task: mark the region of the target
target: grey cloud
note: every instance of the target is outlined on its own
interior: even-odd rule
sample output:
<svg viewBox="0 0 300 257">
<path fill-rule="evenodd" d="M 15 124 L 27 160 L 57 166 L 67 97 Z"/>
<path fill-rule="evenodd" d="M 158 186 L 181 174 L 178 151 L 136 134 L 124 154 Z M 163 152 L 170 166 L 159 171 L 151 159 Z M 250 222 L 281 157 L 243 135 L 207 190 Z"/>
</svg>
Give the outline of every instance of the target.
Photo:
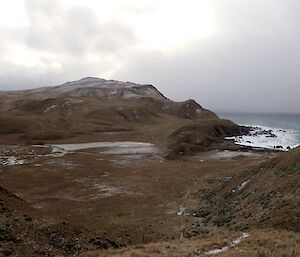
<svg viewBox="0 0 300 257">
<path fill-rule="evenodd" d="M 68 53 L 71 54 L 83 55 L 90 52 L 95 52 L 102 53 L 114 51 L 124 48 L 135 43 L 135 36 L 131 28 L 125 26 L 117 22 L 108 22 L 100 24 L 97 19 L 96 14 L 90 8 L 84 7 L 74 7 L 66 12 L 60 7 L 58 2 L 51 0 L 38 1 L 27 1 L 26 9 L 30 20 L 30 26 L 22 29 L 25 30 L 26 44 L 31 47 L 38 50 L 55 51 L 60 51 L 64 54 Z"/>
<path fill-rule="evenodd" d="M 178 100 L 184 100 L 188 98 L 194 98 L 206 107 L 217 110 L 264 112 L 300 112 L 299 99 L 300 90 L 299 83 L 300 79 L 299 66 L 299 55 L 293 51 L 278 54 L 276 49 L 271 49 L 267 45 L 264 49 L 256 50 L 251 48 L 247 49 L 237 45 L 231 46 L 230 45 L 223 49 L 224 45 L 210 45 L 203 54 L 201 47 L 191 48 L 188 54 L 184 54 L 174 57 L 167 57 L 162 54 L 157 53 L 149 56 L 145 56 L 142 60 L 138 57 L 128 65 L 129 69 L 117 72 L 121 79 L 128 79 L 144 83 L 153 83 L 163 90 L 165 94 Z"/>
<path fill-rule="evenodd" d="M 67 9 L 60 5 L 61 2 L 53 0 L 28 0 L 26 3 L 26 11 L 29 18 L 29 24 L 17 29 L 0 28 L 1 32 L 0 73 L 0 89 L 24 88 L 40 86 L 46 84 L 51 85 L 57 83 L 62 83 L 66 80 L 73 80 L 82 76 L 96 76 L 100 74 L 109 72 L 113 68 L 112 60 L 128 48 L 132 47 L 137 42 L 134 34 L 132 28 L 119 23 L 116 21 L 110 21 L 103 23 L 97 20 L 97 15 L 91 8 L 83 7 L 75 7 Z M 13 45 L 25 47 L 29 49 L 38 56 L 39 65 L 32 67 L 23 66 L 4 59 L 5 55 Z M 53 69 L 52 63 L 58 63 L 62 65 L 62 70 Z M 98 61 L 88 59 L 91 56 Z"/>
<path fill-rule="evenodd" d="M 209 39 L 191 43 L 181 50 L 165 53 L 157 51 L 141 50 L 134 47 L 138 42 L 131 28 L 120 23 L 116 20 L 104 23 L 98 22 L 97 15 L 92 9 L 81 7 L 65 10 L 59 5 L 60 1 L 27 1 L 27 11 L 30 18 L 30 26 L 17 31 L 7 31 L 1 27 L 0 57 L 0 89 L 21 88 L 57 84 L 87 76 L 95 76 L 106 77 L 101 74 L 111 74 L 110 78 L 141 83 L 152 83 L 168 97 L 179 100 L 194 98 L 205 107 L 215 110 L 226 110 L 256 112 L 300 112 L 300 104 L 299 100 L 300 90 L 300 18 L 298 14 L 300 10 L 299 0 L 251 0 L 246 1 L 234 0 L 222 1 L 212 0 L 215 6 L 219 34 Z M 41 54 L 45 69 L 23 67 L 1 60 L 6 46 L 11 43 L 22 44 Z M 151 14 L 151 9 L 136 9 L 122 6 L 125 11 L 136 15 Z M 54 60 L 62 64 L 62 71 L 49 68 Z M 89 55 L 94 56 L 93 60 L 89 60 Z M 196 30 L 198 24 L 193 24 Z"/>
<path fill-rule="evenodd" d="M 223 28 L 231 33 L 206 41 L 197 42 L 187 48 L 188 50 L 172 56 L 157 52 L 149 53 L 141 58 L 141 53 L 131 60 L 126 69 L 122 69 L 114 74 L 120 78 L 143 82 L 153 83 L 161 88 L 165 94 L 178 100 L 184 100 L 188 98 L 194 98 L 206 107 L 215 110 L 244 111 L 253 112 L 291 112 L 300 113 L 300 103 L 298 99 L 300 94 L 300 35 L 299 30 L 300 18 L 294 16 L 294 7 L 289 0 L 289 6 L 282 1 L 248 1 L 230 1 L 231 5 L 227 6 L 228 0 L 221 5 L 219 0 L 214 2 L 219 4 L 219 10 L 226 10 L 226 14 L 219 13 L 219 21 Z"/>
</svg>

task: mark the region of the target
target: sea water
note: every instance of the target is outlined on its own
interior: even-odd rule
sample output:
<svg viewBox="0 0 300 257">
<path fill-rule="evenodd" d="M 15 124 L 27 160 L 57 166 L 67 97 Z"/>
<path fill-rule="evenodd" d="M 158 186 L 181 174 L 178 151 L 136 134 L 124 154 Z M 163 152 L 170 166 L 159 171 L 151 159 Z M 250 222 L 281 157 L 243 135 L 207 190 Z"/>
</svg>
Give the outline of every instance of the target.
<svg viewBox="0 0 300 257">
<path fill-rule="evenodd" d="M 251 136 L 251 135 L 238 138 L 239 137 L 235 138 L 235 142 L 242 145 L 246 145 L 256 147 L 272 149 L 278 146 L 282 146 L 284 151 L 297 146 L 300 144 L 300 115 L 290 114 L 256 114 L 234 113 L 218 113 L 220 118 L 228 119 L 240 125 L 246 125 L 248 126 L 257 127 L 262 130 L 272 130 L 272 133 L 277 136 L 274 138 L 265 136 L 267 135 L 257 136 Z"/>
</svg>

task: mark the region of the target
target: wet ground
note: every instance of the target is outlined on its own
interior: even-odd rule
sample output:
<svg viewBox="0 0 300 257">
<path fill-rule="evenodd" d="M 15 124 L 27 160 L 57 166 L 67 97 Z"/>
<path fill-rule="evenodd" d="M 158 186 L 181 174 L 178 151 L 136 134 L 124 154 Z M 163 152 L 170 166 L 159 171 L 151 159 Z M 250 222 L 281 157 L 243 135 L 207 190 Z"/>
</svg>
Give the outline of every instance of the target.
<svg viewBox="0 0 300 257">
<path fill-rule="evenodd" d="M 202 160 L 228 160 L 236 158 L 250 157 L 254 158 L 258 158 L 262 155 L 257 153 L 256 153 L 249 151 L 250 152 L 234 151 L 223 150 L 225 151 L 214 150 L 216 151 L 207 152 L 209 153 L 200 154 L 199 157 Z"/>
</svg>

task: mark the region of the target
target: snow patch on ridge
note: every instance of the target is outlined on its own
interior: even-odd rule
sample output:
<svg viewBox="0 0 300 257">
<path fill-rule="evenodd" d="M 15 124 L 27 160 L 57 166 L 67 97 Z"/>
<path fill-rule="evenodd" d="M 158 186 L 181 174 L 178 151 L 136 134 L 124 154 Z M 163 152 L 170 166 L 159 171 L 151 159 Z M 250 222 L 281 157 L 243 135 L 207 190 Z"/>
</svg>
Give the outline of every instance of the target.
<svg viewBox="0 0 300 257">
<path fill-rule="evenodd" d="M 64 84 L 52 87 L 45 87 L 26 91 L 36 94 L 40 94 L 47 93 L 48 96 L 54 97 L 61 94 L 69 94 L 74 97 L 88 97 L 93 96 L 102 99 L 135 99 L 147 97 L 155 98 L 160 99 L 165 99 L 164 97 L 157 89 L 150 85 L 143 85 L 137 84 L 130 82 L 126 82 L 111 80 L 104 80 L 106 79 L 88 77 L 80 80 L 76 81 L 69 82 Z"/>
</svg>

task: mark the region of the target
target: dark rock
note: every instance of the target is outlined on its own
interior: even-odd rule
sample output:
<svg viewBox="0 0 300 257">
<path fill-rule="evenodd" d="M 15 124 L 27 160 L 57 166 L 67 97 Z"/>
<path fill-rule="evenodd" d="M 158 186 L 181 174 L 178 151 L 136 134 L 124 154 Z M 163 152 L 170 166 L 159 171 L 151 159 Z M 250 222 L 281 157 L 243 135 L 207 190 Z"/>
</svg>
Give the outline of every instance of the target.
<svg viewBox="0 0 300 257">
<path fill-rule="evenodd" d="M 277 149 L 283 149 L 283 146 L 279 145 L 278 145 L 273 148 Z"/>
<path fill-rule="evenodd" d="M 5 249 L 0 252 L 4 255 L 2 256 L 9 256 L 13 255 L 13 251 Z"/>
</svg>

